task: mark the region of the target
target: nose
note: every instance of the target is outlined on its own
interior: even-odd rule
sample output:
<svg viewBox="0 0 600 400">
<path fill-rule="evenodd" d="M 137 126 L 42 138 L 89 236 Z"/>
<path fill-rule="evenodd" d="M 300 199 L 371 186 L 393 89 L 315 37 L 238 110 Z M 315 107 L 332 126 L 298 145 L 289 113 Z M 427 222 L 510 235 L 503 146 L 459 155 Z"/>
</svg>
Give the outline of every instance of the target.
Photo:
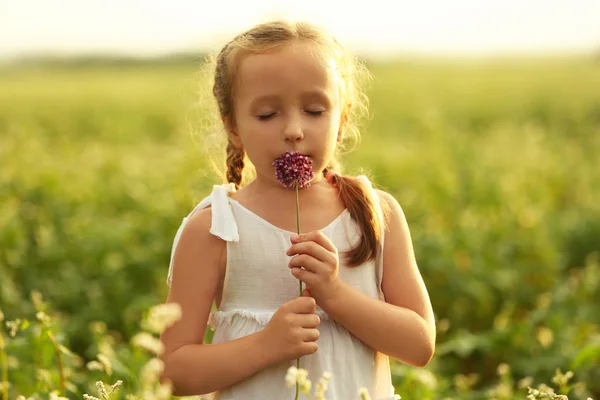
<svg viewBox="0 0 600 400">
<path fill-rule="evenodd" d="M 301 141 L 304 137 L 303 129 L 300 116 L 296 115 L 292 115 L 288 117 L 283 133 L 284 137 L 287 142 L 296 142 Z"/>
</svg>

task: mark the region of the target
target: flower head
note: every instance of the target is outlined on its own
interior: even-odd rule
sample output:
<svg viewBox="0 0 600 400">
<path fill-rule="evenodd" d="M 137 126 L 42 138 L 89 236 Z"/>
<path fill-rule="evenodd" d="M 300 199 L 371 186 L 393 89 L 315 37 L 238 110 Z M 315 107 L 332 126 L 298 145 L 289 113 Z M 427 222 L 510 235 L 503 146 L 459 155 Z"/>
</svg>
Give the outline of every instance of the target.
<svg viewBox="0 0 600 400">
<path fill-rule="evenodd" d="M 285 152 L 272 164 L 275 168 L 276 177 L 282 185 L 288 188 L 295 188 L 296 184 L 300 188 L 304 188 L 310 186 L 310 182 L 314 177 L 314 172 L 312 168 L 312 160 L 298 152 Z"/>
</svg>

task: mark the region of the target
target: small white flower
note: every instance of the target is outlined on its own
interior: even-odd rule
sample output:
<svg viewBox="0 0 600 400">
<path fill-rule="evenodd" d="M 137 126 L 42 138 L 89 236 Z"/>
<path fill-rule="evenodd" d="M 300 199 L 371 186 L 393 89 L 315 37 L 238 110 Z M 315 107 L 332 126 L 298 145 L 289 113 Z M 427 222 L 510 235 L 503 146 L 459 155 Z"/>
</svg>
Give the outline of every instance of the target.
<svg viewBox="0 0 600 400">
<path fill-rule="evenodd" d="M 533 382 L 533 377 L 529 376 L 523 378 L 518 381 L 517 386 L 519 389 L 523 389 L 529 387 Z"/>
<path fill-rule="evenodd" d="M 161 359 L 153 358 L 146 363 L 142 369 L 140 376 L 141 376 L 141 380 L 145 383 L 151 383 L 157 381 L 164 368 L 164 363 Z"/>
<path fill-rule="evenodd" d="M 181 318 L 182 314 L 180 305 L 176 303 L 168 303 L 155 306 L 150 309 L 148 315 L 142 323 L 142 327 L 147 330 L 154 333 L 162 333 L 164 330 L 172 325 Z"/>
<path fill-rule="evenodd" d="M 158 400 L 171 400 L 172 390 L 171 384 L 168 383 L 164 384 L 160 384 L 156 392 L 156 396 Z"/>
<path fill-rule="evenodd" d="M 13 337 L 15 336 L 19 328 L 20 323 L 21 325 L 21 320 L 19 319 L 17 319 L 13 321 L 6 321 L 6 325 L 10 330 L 10 336 Z"/>
<path fill-rule="evenodd" d="M 304 381 L 299 382 L 299 384 L 300 392 L 306 394 L 310 394 L 310 391 L 312 387 L 312 383 L 310 380 L 306 379 L 302 380 Z"/>
<path fill-rule="evenodd" d="M 502 363 L 498 365 L 497 370 L 498 375 L 502 376 L 506 375 L 510 372 L 510 368 L 508 364 L 504 363 Z"/>
<path fill-rule="evenodd" d="M 133 337 L 131 341 L 133 345 L 144 348 L 148 350 L 157 355 L 161 354 L 164 350 L 164 346 L 161 341 L 150 334 L 145 332 L 141 332 Z"/>
<path fill-rule="evenodd" d="M 99 353 L 97 356 L 98 359 L 102 364 L 108 376 L 112 375 L 112 364 L 108 356 L 104 355 L 106 354 Z"/>
<path fill-rule="evenodd" d="M 116 382 L 109 388 L 108 392 L 109 396 L 111 394 L 120 388 L 123 383 L 123 381 L 119 380 Z"/>
<path fill-rule="evenodd" d="M 288 368 L 287 373 L 285 378 L 286 384 L 288 388 L 291 387 L 296 384 L 298 369 L 293 366 Z"/>
<path fill-rule="evenodd" d="M 69 400 L 68 398 L 60 396 L 55 392 L 51 392 L 50 395 L 50 400 Z"/>
<path fill-rule="evenodd" d="M 100 395 L 105 399 L 109 398 L 108 397 L 108 392 L 103 382 L 102 381 L 98 381 L 97 380 L 96 385 L 98 388 Z"/>
<path fill-rule="evenodd" d="M 98 371 L 102 371 L 104 370 L 104 366 L 103 364 L 95 360 L 93 361 L 88 362 L 86 366 L 88 370 L 92 371 L 96 370 Z"/>
<path fill-rule="evenodd" d="M 51 318 L 44 312 L 42 311 L 40 311 L 36 313 L 36 317 L 43 325 L 47 325 L 51 322 Z"/>
</svg>

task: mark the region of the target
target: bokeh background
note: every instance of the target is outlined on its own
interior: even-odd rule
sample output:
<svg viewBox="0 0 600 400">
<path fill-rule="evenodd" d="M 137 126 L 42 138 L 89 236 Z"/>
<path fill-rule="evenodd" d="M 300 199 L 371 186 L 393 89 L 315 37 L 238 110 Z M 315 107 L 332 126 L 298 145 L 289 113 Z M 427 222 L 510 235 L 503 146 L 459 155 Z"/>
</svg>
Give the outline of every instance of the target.
<svg viewBox="0 0 600 400">
<path fill-rule="evenodd" d="M 393 362 L 394 385 L 404 399 L 525 399 L 528 387 L 545 383 L 575 399 L 600 396 L 600 7 L 599 1 L 373 1 L 353 4 L 341 1 L 89 1 L 1 0 L 0 5 L 0 275 L 0 338 L 0 398 L 23 395 L 46 400 L 52 390 L 72 399 L 94 391 L 94 382 L 123 380 L 125 389 L 111 398 L 141 390 L 139 370 L 151 356 L 130 344 L 148 308 L 164 301 L 169 290 L 165 283 L 172 240 L 182 219 L 222 178 L 212 172 L 198 136 L 198 71 L 204 55 L 219 48 L 235 34 L 259 22 L 277 18 L 311 21 L 328 29 L 365 60 L 374 78 L 369 88 L 372 115 L 362 124 L 362 144 L 343 159 L 347 173 L 366 173 L 380 187 L 392 193 L 403 207 L 412 233 L 418 262 L 431 296 L 437 320 L 438 340 L 435 359 L 422 370 Z M 575 373 L 569 382 L 553 379 L 558 369 Z M 101 363 L 90 369 L 92 359 Z"/>
</svg>

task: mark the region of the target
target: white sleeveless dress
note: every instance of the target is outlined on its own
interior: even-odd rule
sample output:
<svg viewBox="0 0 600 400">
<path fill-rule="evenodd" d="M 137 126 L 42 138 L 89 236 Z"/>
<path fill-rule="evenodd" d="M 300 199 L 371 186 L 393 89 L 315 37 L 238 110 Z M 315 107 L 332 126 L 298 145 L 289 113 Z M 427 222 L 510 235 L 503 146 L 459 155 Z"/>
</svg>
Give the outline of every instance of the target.
<svg viewBox="0 0 600 400">
<path fill-rule="evenodd" d="M 200 202 L 183 221 L 174 239 L 168 278 L 169 285 L 171 280 L 173 255 L 186 221 L 196 211 L 211 205 L 212 221 L 210 232 L 227 242 L 227 262 L 222 299 L 219 309 L 210 315 L 209 323 L 214 332 L 213 343 L 220 343 L 240 338 L 264 329 L 279 306 L 298 296 L 299 285 L 287 266 L 290 259 L 285 253 L 291 244 L 290 239 L 294 232 L 285 231 L 271 224 L 246 208 L 228 195 L 236 190 L 232 184 L 214 186 L 212 194 Z M 326 314 L 318 305 L 317 312 L 321 320 L 318 352 L 301 358 L 300 366 L 308 371 L 314 389 L 324 372 L 329 371 L 333 375 L 325 395 L 328 400 L 349 400 L 360 399 L 358 392 L 361 387 L 367 388 L 373 400 L 397 400 L 391 381 L 389 358 L 366 345 Z M 284 380 L 289 366 L 296 366 L 296 359 L 264 369 L 249 378 L 222 390 L 215 394 L 215 400 L 294 400 L 295 386 L 288 388 Z M 350 269 L 340 260 L 339 277 L 348 284 L 372 297 L 384 301 L 381 285 L 382 273 L 382 246 L 379 250 L 376 260 Z M 330 238 L 340 253 L 349 250 L 360 238 L 360 230 L 346 209 L 338 217 L 321 231 Z M 366 177 L 360 176 L 361 181 L 372 191 L 371 185 Z M 295 218 L 295 210 L 290 210 L 290 218 Z"/>
</svg>

